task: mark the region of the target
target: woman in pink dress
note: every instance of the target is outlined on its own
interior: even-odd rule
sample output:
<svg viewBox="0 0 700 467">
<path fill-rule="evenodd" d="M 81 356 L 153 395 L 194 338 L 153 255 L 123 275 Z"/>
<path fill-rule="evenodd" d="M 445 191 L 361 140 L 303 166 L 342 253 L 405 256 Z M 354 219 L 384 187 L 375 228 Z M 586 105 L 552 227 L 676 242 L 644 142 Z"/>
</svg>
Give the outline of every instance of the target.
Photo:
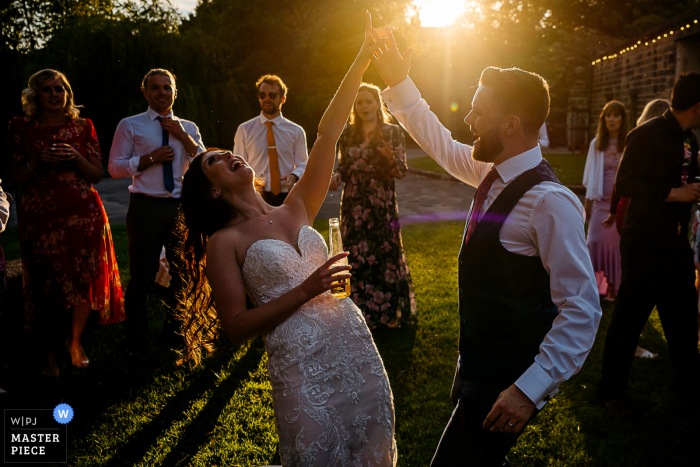
<svg viewBox="0 0 700 467">
<path fill-rule="evenodd" d="M 591 141 L 584 172 L 583 183 L 586 187 L 585 212 L 589 221 L 588 236 L 588 246 L 599 287 L 600 294 L 605 296 L 605 300 L 615 300 L 620 283 L 621 277 L 620 252 L 619 248 L 620 238 L 616 229 L 607 229 L 602 225 L 609 215 L 617 169 L 624 149 L 625 138 L 629 129 L 627 113 L 623 104 L 617 101 L 611 101 L 606 104 L 601 113 L 596 137 Z"/>
<path fill-rule="evenodd" d="M 22 254 L 24 302 L 27 329 L 36 327 L 45 357 L 42 373 L 55 378 L 59 373 L 54 351 L 54 341 L 65 342 L 73 365 L 80 368 L 88 367 L 89 362 L 81 343 L 81 338 L 91 310 L 99 311 L 101 323 L 116 323 L 125 319 L 121 285 L 108 220 L 99 196 L 93 185 L 100 181 L 103 173 L 100 149 L 92 122 L 79 116 L 67 78 L 58 71 L 47 69 L 31 75 L 28 88 L 22 92 L 22 101 L 26 116 L 12 119 L 8 128 L 4 161 L 11 183 L 21 189 L 17 208 L 18 232 Z M 70 313 L 72 323 L 70 336 L 59 336 L 56 332 L 61 315 L 66 311 Z"/>
</svg>

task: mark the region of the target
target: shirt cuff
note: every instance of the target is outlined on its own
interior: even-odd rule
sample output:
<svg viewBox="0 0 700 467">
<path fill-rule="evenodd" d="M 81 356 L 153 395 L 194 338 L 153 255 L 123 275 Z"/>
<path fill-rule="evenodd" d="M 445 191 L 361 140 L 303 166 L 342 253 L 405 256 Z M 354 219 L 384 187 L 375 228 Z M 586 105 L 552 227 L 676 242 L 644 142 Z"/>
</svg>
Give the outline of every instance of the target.
<svg viewBox="0 0 700 467">
<path fill-rule="evenodd" d="M 412 81 L 408 76 L 405 80 L 393 87 L 385 89 L 381 94 L 390 111 L 395 111 L 404 109 L 421 98 L 420 92 Z"/>
<path fill-rule="evenodd" d="M 537 363 L 533 363 L 518 379 L 515 384 L 536 406 L 539 411 L 558 391 L 558 385 Z"/>
<path fill-rule="evenodd" d="M 138 171 L 138 167 L 141 157 L 148 157 L 146 156 L 143 156 L 139 157 L 132 157 L 129 161 L 128 166 L 128 170 L 131 176 L 137 176 L 141 175 L 142 172 Z"/>
</svg>

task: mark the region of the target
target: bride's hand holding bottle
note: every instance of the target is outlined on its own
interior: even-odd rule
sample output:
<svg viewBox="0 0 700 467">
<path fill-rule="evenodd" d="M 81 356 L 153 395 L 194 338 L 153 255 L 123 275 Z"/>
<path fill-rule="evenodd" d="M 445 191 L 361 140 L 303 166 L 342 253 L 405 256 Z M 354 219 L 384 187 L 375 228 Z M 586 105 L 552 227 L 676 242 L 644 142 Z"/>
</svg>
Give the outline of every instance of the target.
<svg viewBox="0 0 700 467">
<path fill-rule="evenodd" d="M 341 274 L 345 271 L 348 271 L 353 267 L 348 265 L 332 267 L 331 266 L 343 258 L 348 256 L 348 252 L 343 252 L 332 257 L 326 262 L 314 271 L 303 283 L 298 286 L 303 292 L 307 301 L 329 290 L 339 287 L 345 287 L 349 282 L 351 275 L 350 273 Z"/>
</svg>

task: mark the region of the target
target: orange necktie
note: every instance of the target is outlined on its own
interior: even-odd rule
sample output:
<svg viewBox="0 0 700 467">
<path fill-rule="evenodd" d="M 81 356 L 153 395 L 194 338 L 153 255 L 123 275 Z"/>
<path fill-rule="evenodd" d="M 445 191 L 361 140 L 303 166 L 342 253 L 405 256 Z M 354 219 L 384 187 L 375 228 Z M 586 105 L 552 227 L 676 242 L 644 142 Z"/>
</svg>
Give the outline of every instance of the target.
<svg viewBox="0 0 700 467">
<path fill-rule="evenodd" d="M 267 140 L 270 171 L 270 178 L 271 192 L 275 195 L 279 194 L 281 190 L 280 175 L 276 145 L 272 126 L 275 124 L 271 121 L 267 121 L 266 124 L 268 127 Z"/>
</svg>

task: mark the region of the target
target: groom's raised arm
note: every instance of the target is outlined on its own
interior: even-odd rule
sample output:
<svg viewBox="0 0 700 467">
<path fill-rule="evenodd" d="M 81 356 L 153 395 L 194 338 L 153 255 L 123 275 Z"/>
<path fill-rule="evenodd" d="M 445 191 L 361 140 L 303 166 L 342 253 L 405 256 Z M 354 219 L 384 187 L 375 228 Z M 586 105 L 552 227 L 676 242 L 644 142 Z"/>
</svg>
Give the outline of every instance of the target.
<svg viewBox="0 0 700 467">
<path fill-rule="evenodd" d="M 387 27 L 389 47 L 380 46 L 373 56 L 372 61 L 389 88 L 381 93 L 392 113 L 415 141 L 437 162 L 454 177 L 473 186 L 477 187 L 491 165 L 475 161 L 471 158 L 472 147 L 453 140 L 451 134 L 440 122 L 435 114 L 431 112 L 427 102 L 422 98 L 417 88 L 408 76 L 413 49 L 409 48 L 402 54 L 398 51 L 391 27 Z M 379 40 L 379 32 L 373 28 L 369 30 L 376 40 Z"/>
<path fill-rule="evenodd" d="M 478 186 L 486 171 L 490 168 L 490 164 L 475 161 L 471 157 L 472 147 L 454 140 L 449 130 L 442 125 L 425 100 L 421 98 L 420 92 L 410 78 L 406 77 L 403 81 L 396 85 L 383 91 L 382 96 L 394 116 L 426 153 L 455 178 L 473 186 Z"/>
</svg>

